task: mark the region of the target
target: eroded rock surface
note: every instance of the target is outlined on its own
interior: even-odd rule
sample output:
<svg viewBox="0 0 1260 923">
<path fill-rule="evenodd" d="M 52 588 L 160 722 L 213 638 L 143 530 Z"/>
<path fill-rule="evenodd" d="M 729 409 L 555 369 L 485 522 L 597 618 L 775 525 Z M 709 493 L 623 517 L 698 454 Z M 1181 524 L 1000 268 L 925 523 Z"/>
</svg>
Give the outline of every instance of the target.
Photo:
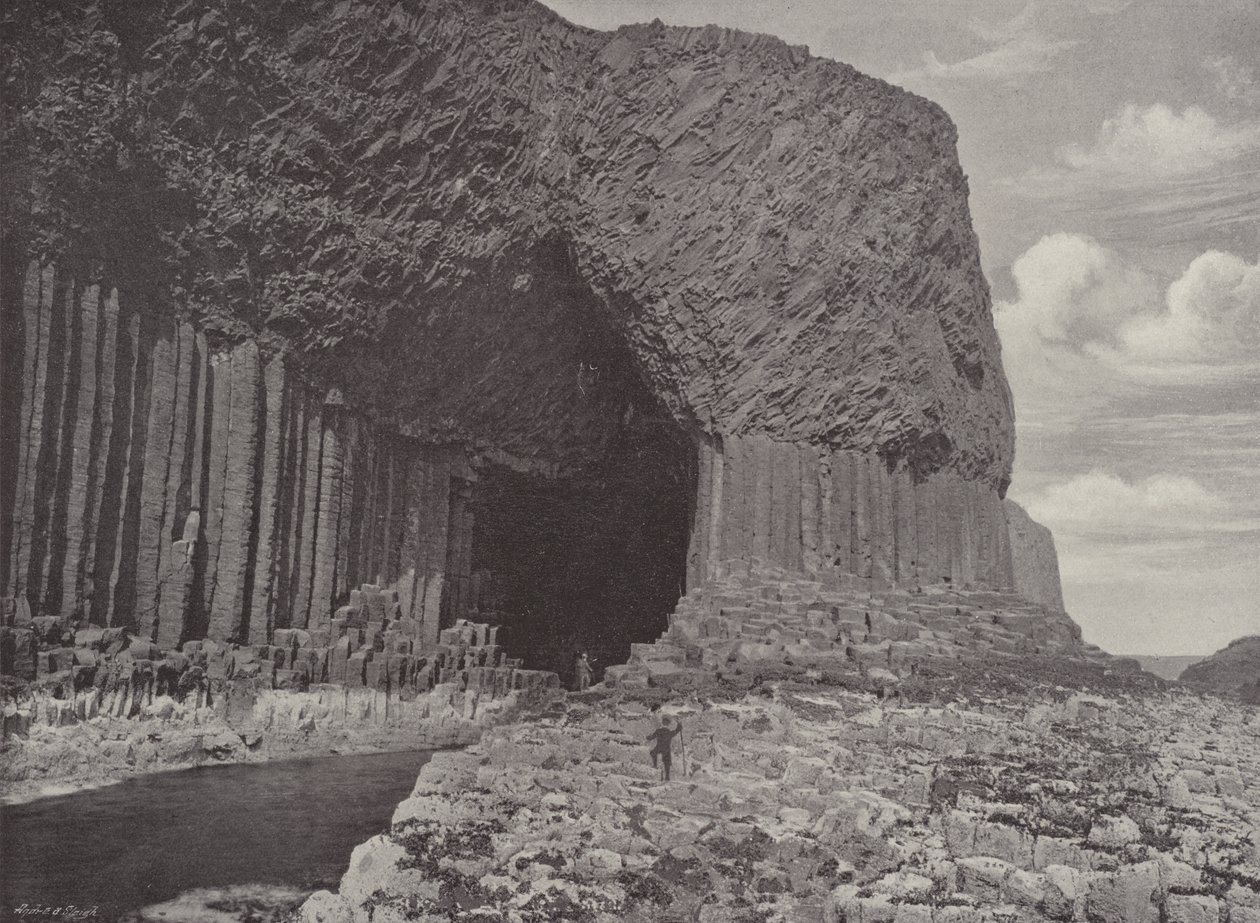
<svg viewBox="0 0 1260 923">
<path fill-rule="evenodd" d="M 629 664 L 607 670 L 604 684 L 556 703 L 529 721 L 497 727 L 464 752 L 443 755 L 423 770 L 411 798 L 399 805 L 391 831 L 358 847 L 337 892 L 319 892 L 303 907 L 303 920 L 337 923 L 354 920 L 656 920 L 983 923 L 1050 920 L 1114 923 L 1251 920 L 1260 908 L 1260 717 L 1253 708 L 1172 686 L 1081 641 L 1078 627 L 1062 612 L 1010 593 L 942 588 L 875 589 L 857 576 L 807 582 L 786 569 L 729 567 L 721 577 L 685 596 L 658 642 L 633 646 Z M 649 739 L 664 714 L 682 721 L 670 780 L 649 760 Z"/>
<path fill-rule="evenodd" d="M 1187 694 L 1155 694 L 1101 669 L 1082 666 L 1072 673 L 1042 672 L 1043 662 L 998 654 L 982 668 L 1001 687 L 998 695 L 933 696 L 930 679 L 905 701 L 873 696 L 858 680 L 849 685 L 803 673 L 766 679 L 745 693 L 751 675 L 772 676 L 764 664 L 736 678 L 666 695 L 595 690 L 528 724 L 499 727 L 462 752 L 441 755 L 423 769 L 412 797 L 398 806 L 391 831 L 358 847 L 337 892 L 315 894 L 303 910 L 303 920 L 495 920 L 916 921 L 944 923 L 1050 920 L 1125 923 L 1168 920 L 1250 921 L 1260 909 L 1260 727 L 1253 709 Z M 645 740 L 664 713 L 682 720 L 684 735 L 669 783 L 649 764 Z M 1092 693 L 1054 688 L 1067 676 Z"/>
<path fill-rule="evenodd" d="M 1186 668 L 1178 677 L 1181 682 L 1223 694 L 1236 696 L 1253 705 L 1260 705 L 1260 636 L 1247 636 L 1235 640 L 1216 653 L 1200 660 Z"/>
<path fill-rule="evenodd" d="M 52 786 L 93 784 L 138 773 L 212 762 L 254 760 L 286 755 L 369 749 L 432 748 L 470 743 L 487 725 L 556 694 L 556 674 L 524 669 L 495 644 L 497 628 L 462 621 L 443 631 L 435 644 L 416 643 L 400 620 L 391 623 L 372 620 L 363 603 L 363 611 L 347 605 L 333 621 L 331 645 L 316 646 L 309 631 L 280 628 L 271 643 L 252 646 L 189 640 L 179 652 L 163 650 L 121 628 L 80 630 L 55 649 L 31 654 L 39 663 L 36 683 L 6 692 L 0 736 L 0 798 L 22 798 Z M 25 641 L 34 631 L 0 628 L 0 645 L 10 652 L 15 638 Z M 45 618 L 36 628 L 60 633 L 57 619 Z M 355 593 L 365 599 L 373 587 Z"/>
<path fill-rule="evenodd" d="M 950 121 L 935 104 L 774 39 L 725 30 L 633 26 L 608 34 L 574 27 L 535 3 L 408 2 L 235 4 L 205 0 L 114 12 L 86 2 L 66 9 L 23 8 L 6 31 L 14 134 L 6 141 L 10 160 L 44 167 L 43 182 L 14 189 L 5 224 L 34 256 L 58 245 L 72 261 L 104 256 L 113 276 L 232 333 L 298 342 L 352 395 L 427 432 L 453 424 L 463 433 L 558 456 L 581 449 L 551 418 L 560 413 L 573 431 L 600 430 L 604 397 L 585 398 L 622 358 L 565 333 L 567 323 L 612 329 L 636 374 L 676 420 L 713 434 L 761 433 L 782 442 L 826 442 L 905 460 L 919 476 L 944 468 L 994 486 L 1008 479 L 1012 448 L 1011 411 Z M 142 253 L 108 234 L 125 223 L 137 224 L 154 245 Z M 88 201 L 77 190 L 76 169 L 119 201 Z M 124 190 L 144 180 L 149 201 L 129 204 Z"/>
<path fill-rule="evenodd" d="M 132 630 L 166 650 L 200 640 L 263 646 L 281 629 L 323 630 L 360 583 L 393 591 L 428 643 L 459 617 L 500 623 L 516 653 L 554 670 L 582 644 L 606 664 L 656 636 L 681 593 L 718 576 L 725 561 L 774 565 L 806 574 L 852 574 L 881 586 L 1013 587 L 1011 543 L 1001 505 L 1012 454 L 1011 409 L 949 120 L 935 104 L 768 37 L 654 24 L 601 33 L 572 26 L 536 3 L 410 2 L 102 5 L 82 0 L 66 6 L 21 5 L 5 28 L 6 160 L 26 167 L 6 176 L 3 323 L 16 360 L 5 364 L 3 520 L 0 577 L 6 625 L 45 617 Z"/>
</svg>

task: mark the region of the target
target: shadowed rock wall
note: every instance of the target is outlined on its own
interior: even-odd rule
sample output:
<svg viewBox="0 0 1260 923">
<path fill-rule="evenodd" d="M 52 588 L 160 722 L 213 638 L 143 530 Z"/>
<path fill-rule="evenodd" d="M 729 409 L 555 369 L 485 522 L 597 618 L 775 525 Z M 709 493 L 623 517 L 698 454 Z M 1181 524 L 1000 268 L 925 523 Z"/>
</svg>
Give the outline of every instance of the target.
<svg viewBox="0 0 1260 923">
<path fill-rule="evenodd" d="M 949 118 L 930 102 L 774 39 L 724 30 L 632 26 L 607 34 L 576 28 L 533 2 L 149 3 L 119 8 L 22 5 L 6 28 L 6 184 L 3 259 L 26 278 L 5 288 L 4 330 L 22 369 L 6 373 L 3 584 L 13 619 L 41 614 L 134 626 L 164 646 L 188 637 L 258 642 L 282 626 L 319 627 L 359 582 L 390 586 L 426 633 L 477 606 L 472 519 L 480 460 L 503 455 L 533 474 L 562 479 L 594 468 L 643 420 L 689 445 L 686 584 L 704 583 L 727 561 L 767 562 L 798 572 L 836 571 L 883 583 L 1010 586 L 1015 579 L 1002 502 L 1013 451 L 1011 408 Z"/>
<path fill-rule="evenodd" d="M 17 423 L 17 464 L 4 485 L 12 536 L 3 566 L 6 594 L 22 617 L 50 615 L 102 625 L 127 624 L 167 649 L 190 637 L 265 644 L 274 628 L 320 628 L 359 583 L 397 586 L 404 615 L 426 624 L 425 638 L 474 607 L 472 502 L 477 459 L 459 447 L 425 445 L 346 406 L 339 391 L 319 389 L 296 374 L 283 355 L 266 357 L 254 340 L 215 348 L 192 325 L 121 306 L 117 291 L 79 285 L 49 265 L 27 267 L 20 303 L 24 380 Z M 686 566 L 690 586 L 716 576 L 725 561 L 762 562 L 801 572 L 849 573 L 885 586 L 942 583 L 1018 588 L 1032 599 L 1057 590 L 1057 567 L 1049 532 L 1024 516 L 1012 519 L 1019 569 L 1014 563 L 1005 515 L 995 490 L 946 472 L 918 481 L 904 463 L 892 470 L 880 455 L 753 436 L 695 440 L 697 474 Z"/>
<path fill-rule="evenodd" d="M 564 414 L 574 435 L 599 422 L 577 379 L 603 356 L 551 350 L 554 337 L 521 337 L 513 317 L 529 310 L 546 330 L 547 306 L 568 300 L 622 343 L 646 388 L 681 426 L 715 437 L 756 435 L 880 455 L 922 480 L 944 470 L 1004 491 L 1013 452 L 1012 413 L 951 124 L 942 109 L 924 99 L 775 39 L 726 30 L 631 26 L 608 34 L 577 28 L 535 3 L 434 0 L 242 4 L 221 0 L 130 5 L 120 14 L 81 0 L 82 14 L 30 4 L 13 12 L 12 111 L 22 113 L 5 145 L 16 170 L 4 208 L 12 241 L 29 255 L 101 259 L 115 276 L 238 340 L 250 334 L 287 339 L 356 405 L 394 416 L 414 432 L 453 433 L 556 463 L 583 454 L 553 421 Z"/>
<path fill-rule="evenodd" d="M 417 624 L 417 636 L 432 644 L 442 618 L 448 624 L 469 607 L 471 521 L 457 495 L 475 477 L 462 448 L 422 444 L 343 405 L 338 392 L 314 388 L 292 372 L 283 356 L 266 356 L 253 340 L 215 347 L 191 325 L 122 305 L 115 290 L 86 285 L 32 262 L 26 272 L 19 310 L 25 364 L 12 477 L 6 476 L 3 493 L 12 536 L 2 571 L 11 622 L 49 616 L 106 626 L 127 625 L 167 650 L 192 637 L 263 645 L 277 628 L 327 629 L 336 605 L 361 583 L 396 585 L 403 619 Z"/>
</svg>

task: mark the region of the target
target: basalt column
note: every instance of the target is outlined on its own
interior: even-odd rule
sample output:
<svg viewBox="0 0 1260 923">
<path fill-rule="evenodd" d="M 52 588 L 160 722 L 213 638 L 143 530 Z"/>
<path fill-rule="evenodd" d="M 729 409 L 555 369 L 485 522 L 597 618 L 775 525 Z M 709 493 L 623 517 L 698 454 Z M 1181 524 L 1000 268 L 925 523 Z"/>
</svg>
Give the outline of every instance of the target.
<svg viewBox="0 0 1260 923">
<path fill-rule="evenodd" d="M 945 584 L 1009 589 L 1014 586 L 1014 572 L 1002 501 L 996 492 L 946 472 L 919 479 L 905 466 L 880 456 L 819 445 L 774 442 L 763 437 L 702 438 L 697 449 L 699 478 L 687 556 L 689 585 L 719 575 L 723 561 L 770 565 L 787 571 L 848 574 L 870 580 L 874 586 Z"/>
<path fill-rule="evenodd" d="M 5 375 L 3 579 L 7 619 L 45 614 L 134 627 L 163 639 L 211 637 L 256 643 L 284 626 L 324 632 L 359 584 L 394 589 L 413 629 L 432 638 L 446 620 L 493 607 L 560 646 L 609 639 L 610 652 L 655 629 L 678 594 L 734 562 L 771 564 L 789 574 L 834 572 L 876 585 L 1012 586 L 1012 548 L 1002 504 L 1014 453 L 1014 417 L 951 121 L 936 104 L 767 36 L 649 24 L 606 33 L 574 27 L 539 4 L 414 0 L 395 8 L 314 0 L 297 21 L 283 4 L 237 4 L 230 17 L 201 0 L 145 13 L 143 41 L 108 33 L 116 24 L 74 0 L 66 16 L 27 3 L 13 22 L 20 58 L 5 135 L 14 160 L 58 167 L 0 203 L 18 260 L 58 252 L 82 279 L 40 261 L 4 275 Z M 251 60 L 288 62 L 267 70 L 265 89 L 223 49 L 241 40 Z M 132 87 L 144 84 L 142 120 L 133 93 L 101 104 L 84 87 Z M 115 138 L 118 156 L 101 158 L 98 138 Z M 85 176 L 114 199 L 83 195 Z"/>
<path fill-rule="evenodd" d="M 360 582 L 398 590 L 403 630 L 432 644 L 441 628 L 476 610 L 476 590 L 472 577 L 473 495 L 477 476 L 462 445 L 423 443 L 348 406 L 338 392 L 302 378 L 282 354 L 265 355 L 253 339 L 215 344 L 193 325 L 144 306 L 99 280 L 83 285 L 50 265 L 30 264 L 20 285 L 4 289 L 5 330 L 18 336 L 14 357 L 23 376 L 9 375 L 4 418 L 4 621 L 10 625 L 49 615 L 69 624 L 124 625 L 167 650 L 197 638 L 265 644 L 279 627 L 326 630 L 334 612 Z"/>
</svg>

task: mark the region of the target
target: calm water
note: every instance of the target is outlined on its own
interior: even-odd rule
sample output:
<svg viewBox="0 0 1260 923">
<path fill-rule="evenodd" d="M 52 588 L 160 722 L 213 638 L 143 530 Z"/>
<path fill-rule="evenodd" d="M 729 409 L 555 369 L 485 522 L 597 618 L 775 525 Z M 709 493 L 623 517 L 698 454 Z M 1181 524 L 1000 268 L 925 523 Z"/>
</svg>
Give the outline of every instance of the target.
<svg viewBox="0 0 1260 923">
<path fill-rule="evenodd" d="M 318 758 L 247 765 L 208 767 L 141 777 L 105 788 L 0 808 L 0 917 L 6 920 L 74 919 L 15 913 L 22 906 L 97 908 L 96 921 L 135 917 L 189 923 L 199 920 L 268 919 L 268 909 L 299 900 L 304 893 L 337 884 L 355 845 L 387 828 L 394 809 L 409 793 L 430 751 Z"/>
</svg>

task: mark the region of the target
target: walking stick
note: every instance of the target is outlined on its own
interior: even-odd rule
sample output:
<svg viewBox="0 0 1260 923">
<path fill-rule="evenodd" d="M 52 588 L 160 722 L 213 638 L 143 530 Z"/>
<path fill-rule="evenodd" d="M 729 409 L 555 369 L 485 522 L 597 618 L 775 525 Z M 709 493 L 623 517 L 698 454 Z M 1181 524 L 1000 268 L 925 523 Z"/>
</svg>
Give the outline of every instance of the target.
<svg viewBox="0 0 1260 923">
<path fill-rule="evenodd" d="M 688 776 L 685 744 L 685 738 L 683 734 L 680 721 L 679 726 L 679 737 L 682 768 L 684 777 Z"/>
</svg>

